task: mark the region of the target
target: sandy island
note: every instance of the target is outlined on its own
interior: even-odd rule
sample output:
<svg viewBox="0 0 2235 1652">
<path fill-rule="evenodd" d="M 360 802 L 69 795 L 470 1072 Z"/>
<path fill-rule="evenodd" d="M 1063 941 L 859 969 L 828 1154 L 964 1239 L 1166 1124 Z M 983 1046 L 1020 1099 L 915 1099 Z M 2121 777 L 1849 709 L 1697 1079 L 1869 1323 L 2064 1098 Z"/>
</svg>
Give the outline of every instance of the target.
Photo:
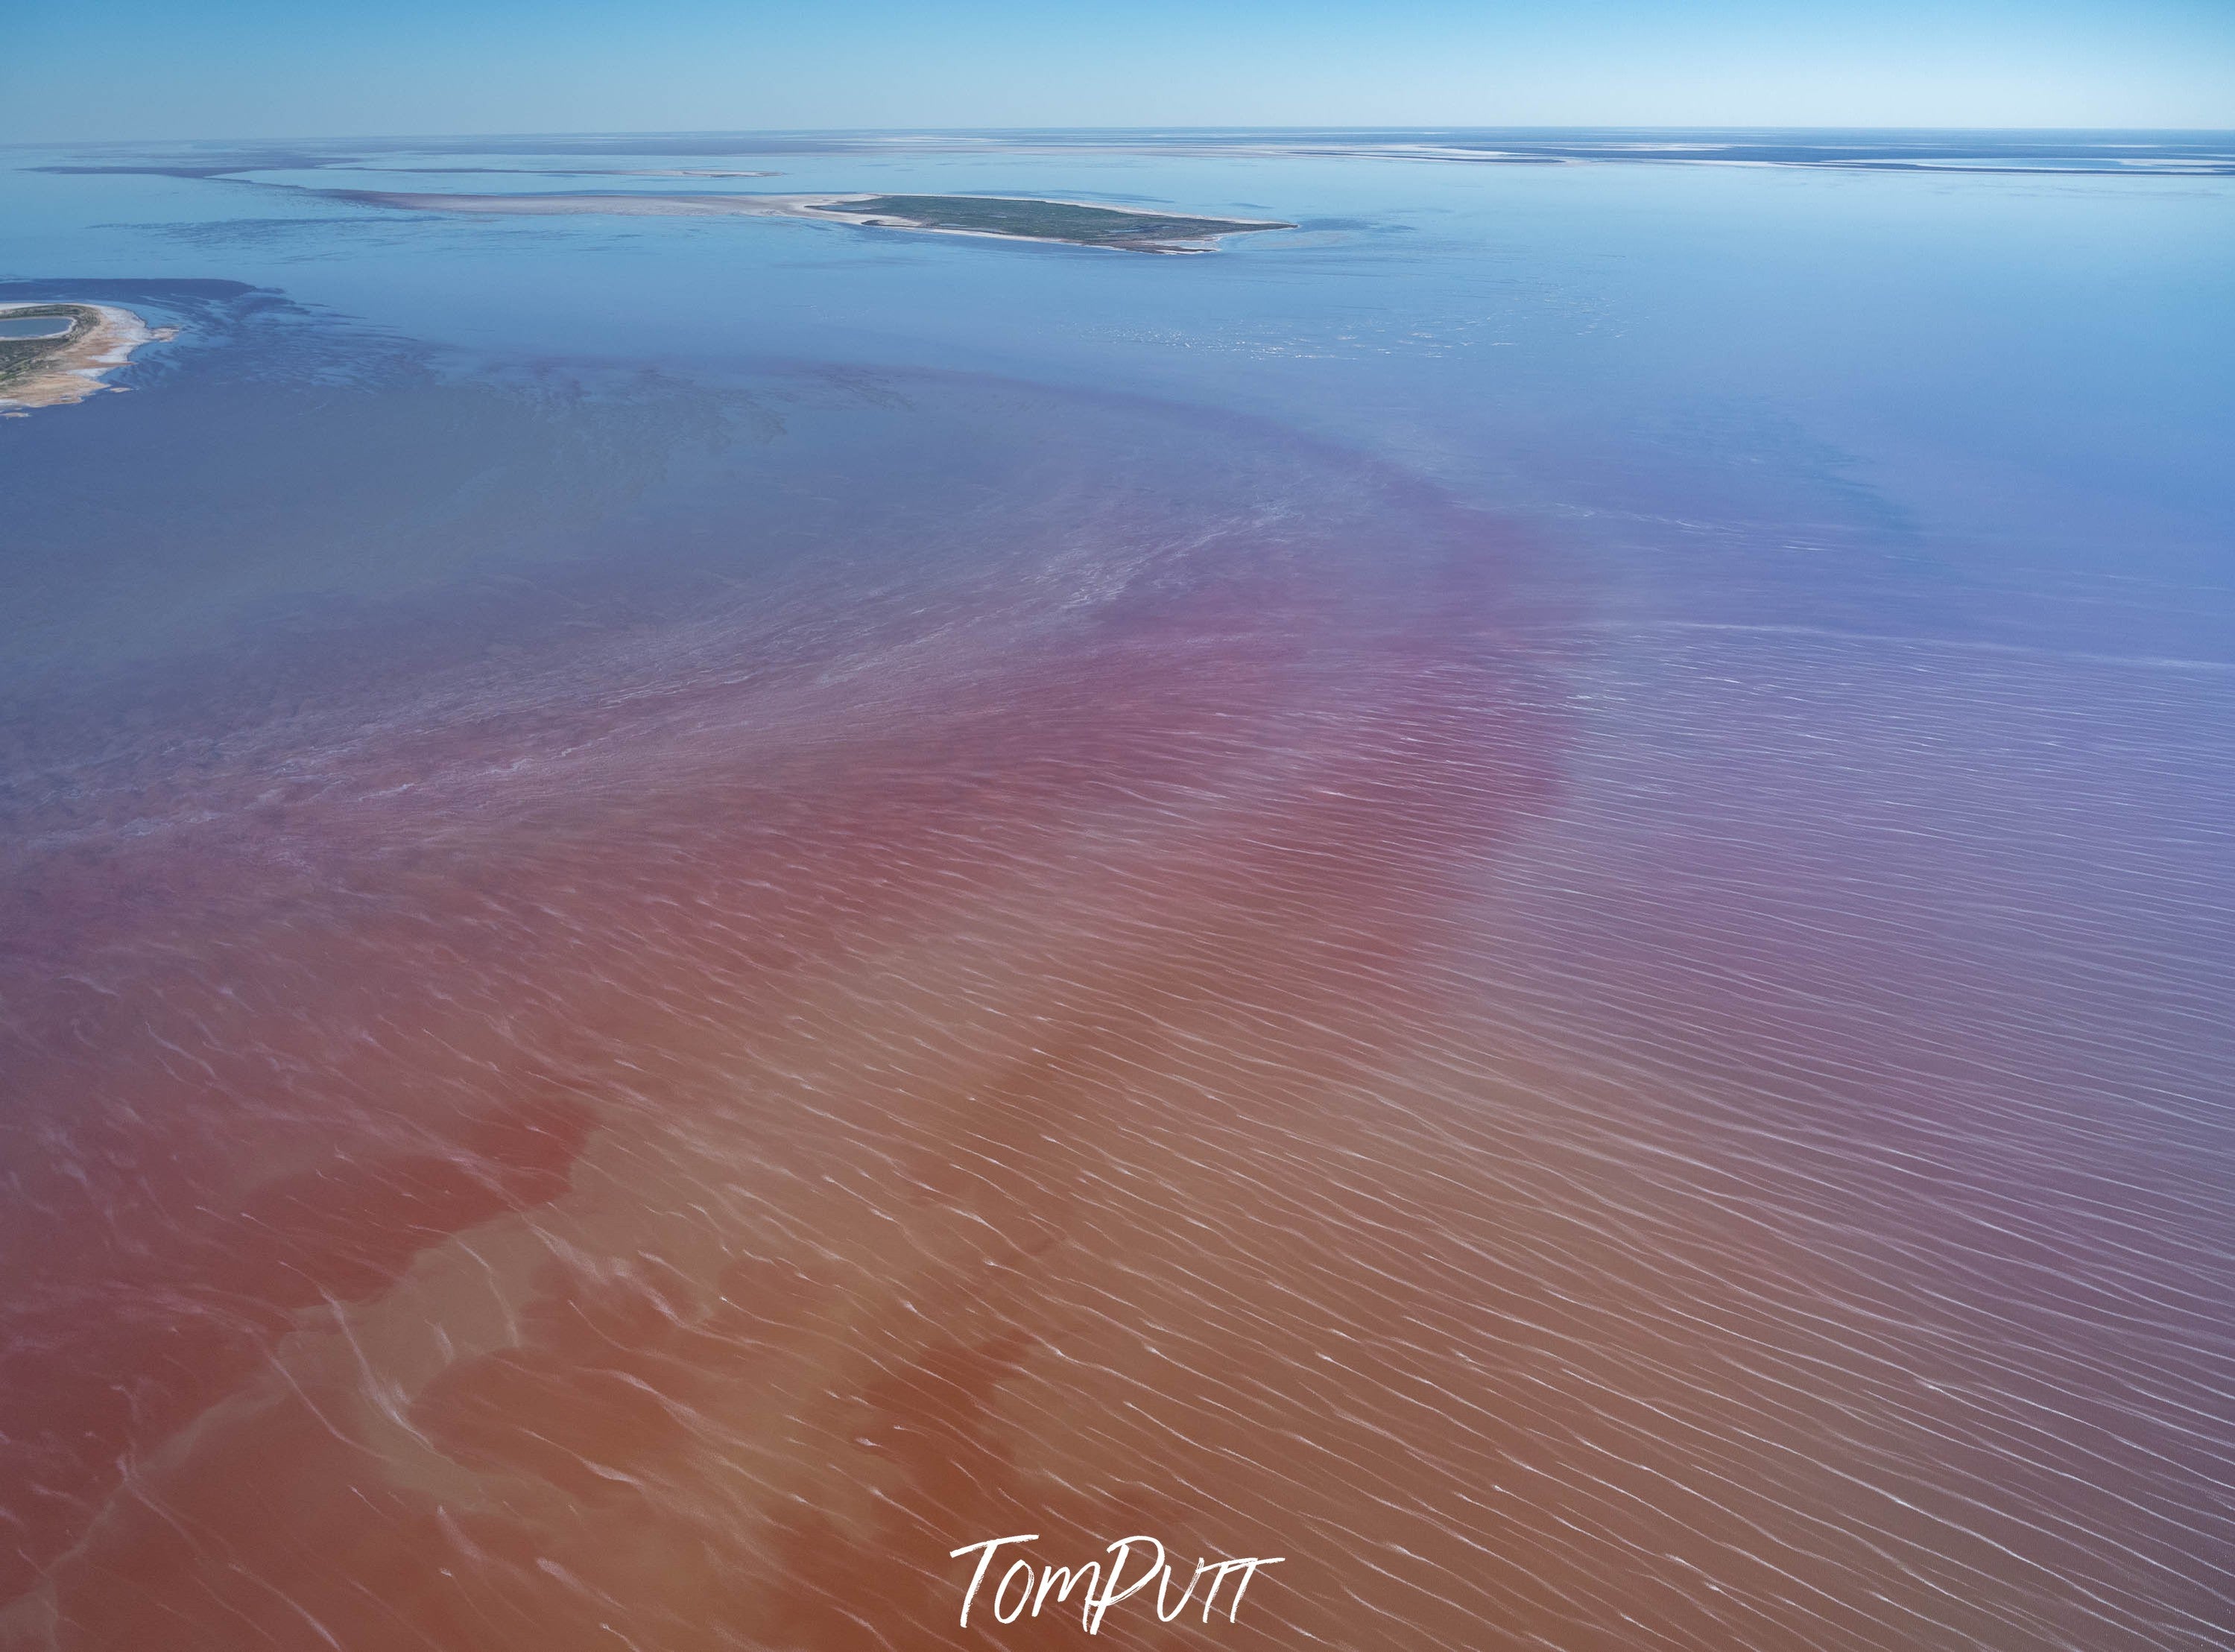
<svg viewBox="0 0 2235 1652">
<path fill-rule="evenodd" d="M 0 318 L 69 317 L 72 329 L 61 338 L 0 341 L 0 416 L 23 416 L 29 409 L 73 404 L 104 390 L 121 390 L 101 382 L 106 373 L 125 364 L 140 345 L 175 336 L 175 328 L 150 329 L 134 312 L 115 306 L 65 302 L 12 301 L 0 304 Z"/>
<path fill-rule="evenodd" d="M 465 174 L 560 178 L 608 177 L 692 178 L 715 179 L 775 177 L 782 174 L 777 171 L 702 168 L 541 168 L 489 167 L 390 167 L 354 166 L 332 169 L 357 174 L 397 174 L 412 175 Z"/>
<path fill-rule="evenodd" d="M 1222 236 L 1296 227 L 1289 223 L 1137 211 L 1049 198 L 874 194 L 679 194 L 556 193 L 521 194 L 429 193 L 335 190 L 320 192 L 336 199 L 407 210 L 481 214 L 587 214 L 724 216 L 781 216 L 925 233 L 1036 241 L 1166 254 L 1212 252 Z"/>
</svg>

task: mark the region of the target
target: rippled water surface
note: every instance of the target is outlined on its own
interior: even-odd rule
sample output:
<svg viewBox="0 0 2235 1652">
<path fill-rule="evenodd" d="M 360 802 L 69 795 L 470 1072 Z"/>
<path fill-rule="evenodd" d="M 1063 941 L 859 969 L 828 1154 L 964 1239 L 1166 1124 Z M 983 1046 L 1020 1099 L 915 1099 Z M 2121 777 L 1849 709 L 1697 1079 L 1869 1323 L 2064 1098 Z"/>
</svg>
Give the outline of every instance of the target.
<svg viewBox="0 0 2235 1652">
<path fill-rule="evenodd" d="M 1075 1564 L 1133 1531 L 1196 1556 L 1281 1556 L 1233 1617 L 1163 1624 L 1140 1596 L 1101 1626 L 1118 1646 L 2207 1652 L 2235 1642 L 2235 635 L 2232 148 L 2206 141 L 1743 136 L 1373 134 L 520 141 L 490 151 L 10 153 L 0 300 L 111 303 L 174 328 L 88 402 L 0 423 L 0 1648 L 29 1649 L 874 1649 L 1070 1642 L 1073 1611 L 960 1628 L 966 1543 L 1032 1532 L 1034 1560 Z M 1020 193 L 1298 224 L 1188 259 L 743 218 L 438 216 L 334 199 L 358 189 Z"/>
</svg>

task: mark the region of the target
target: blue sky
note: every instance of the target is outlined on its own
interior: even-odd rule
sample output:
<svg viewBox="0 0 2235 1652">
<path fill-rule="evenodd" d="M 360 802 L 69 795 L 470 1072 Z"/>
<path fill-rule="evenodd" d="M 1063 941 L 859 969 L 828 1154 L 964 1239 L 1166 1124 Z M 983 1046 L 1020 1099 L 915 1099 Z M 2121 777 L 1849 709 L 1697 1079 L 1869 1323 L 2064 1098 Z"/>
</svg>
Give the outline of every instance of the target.
<svg viewBox="0 0 2235 1652">
<path fill-rule="evenodd" d="M 80 0 L 17 3 L 7 16 L 0 59 L 0 141 L 565 131 L 1144 125 L 1843 125 L 2235 128 L 2235 0 Z"/>
</svg>

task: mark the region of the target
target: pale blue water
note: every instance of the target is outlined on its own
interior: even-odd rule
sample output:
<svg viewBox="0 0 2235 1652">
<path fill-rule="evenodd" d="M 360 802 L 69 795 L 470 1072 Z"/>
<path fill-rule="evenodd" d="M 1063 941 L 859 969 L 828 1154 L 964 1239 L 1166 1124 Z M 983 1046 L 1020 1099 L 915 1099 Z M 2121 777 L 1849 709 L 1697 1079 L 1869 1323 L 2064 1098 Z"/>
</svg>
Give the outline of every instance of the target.
<svg viewBox="0 0 2235 1652">
<path fill-rule="evenodd" d="M 648 364 L 698 377 L 805 362 L 984 373 L 1245 412 L 1396 460 L 1504 514 L 1550 525 L 1609 580 L 1609 598 L 1691 613 L 1731 603 L 1817 616 L 1832 593 L 1899 567 L 1884 593 L 1911 623 L 1970 635 L 2217 659 L 2229 658 L 2226 534 L 2235 495 L 2223 448 L 2235 411 L 2227 178 L 1976 175 L 1635 164 L 1503 166 L 1386 159 L 1140 153 L 661 154 L 636 141 L 617 157 L 444 154 L 420 164 L 457 168 L 777 167 L 768 180 L 273 170 L 248 178 L 331 187 L 1036 193 L 1298 220 L 1299 233 L 1237 239 L 1216 258 L 1158 260 L 1059 247 L 980 245 L 775 220 L 603 219 L 441 220 L 199 179 L 38 174 L 24 166 L 95 159 L 17 154 L 8 178 L 10 277 L 239 280 L 344 322 L 468 358 Z M 1681 558 L 1640 541 L 1675 527 Z"/>
</svg>

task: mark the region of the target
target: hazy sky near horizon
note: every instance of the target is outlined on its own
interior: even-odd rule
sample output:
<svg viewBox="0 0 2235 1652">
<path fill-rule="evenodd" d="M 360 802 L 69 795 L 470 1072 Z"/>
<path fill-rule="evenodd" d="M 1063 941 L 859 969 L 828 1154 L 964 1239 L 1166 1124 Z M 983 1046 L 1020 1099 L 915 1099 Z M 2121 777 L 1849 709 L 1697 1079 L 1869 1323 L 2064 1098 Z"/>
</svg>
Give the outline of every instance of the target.
<svg viewBox="0 0 2235 1652">
<path fill-rule="evenodd" d="M 0 68 L 0 142 L 440 134 L 1052 126 L 1592 125 L 2235 128 L 2235 0 L 80 0 L 10 7 Z"/>
</svg>

